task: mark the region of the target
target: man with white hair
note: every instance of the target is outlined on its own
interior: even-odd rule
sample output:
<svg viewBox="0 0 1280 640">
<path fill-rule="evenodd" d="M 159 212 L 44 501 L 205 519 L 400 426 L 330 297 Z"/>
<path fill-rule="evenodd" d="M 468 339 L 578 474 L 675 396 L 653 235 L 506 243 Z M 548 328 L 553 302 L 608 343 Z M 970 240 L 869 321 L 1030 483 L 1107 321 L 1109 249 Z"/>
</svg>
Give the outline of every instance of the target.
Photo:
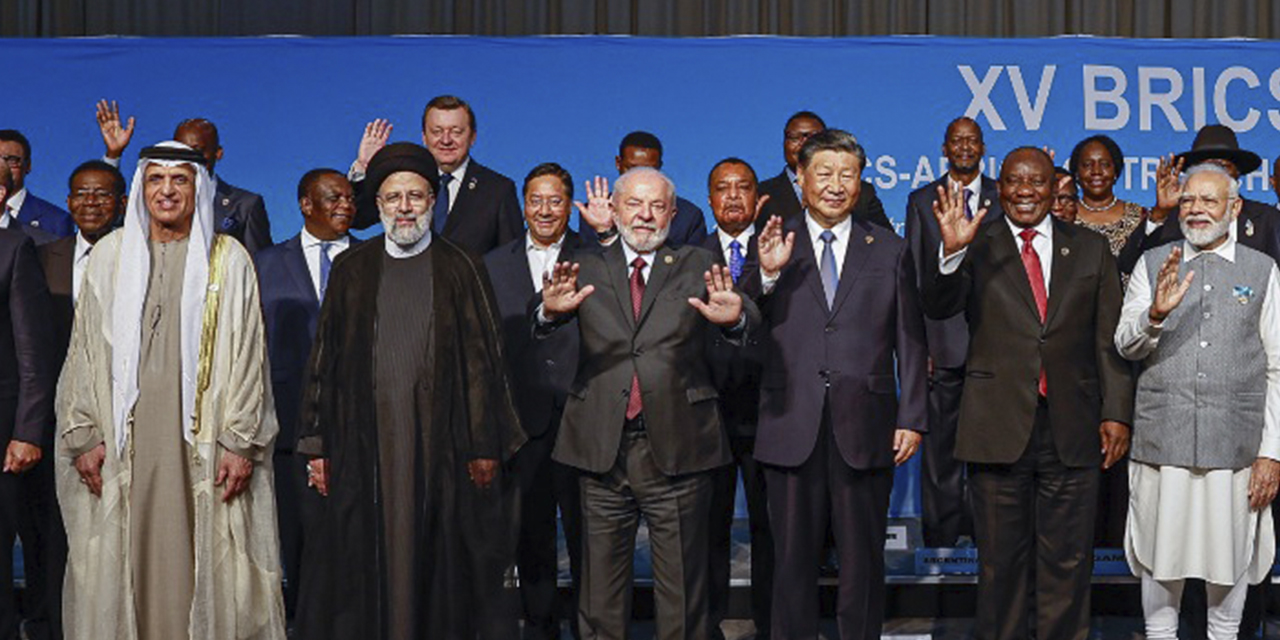
<svg viewBox="0 0 1280 640">
<path fill-rule="evenodd" d="M 271 459 L 276 429 L 256 277 L 248 254 L 239 244 L 213 232 L 213 186 L 200 154 L 180 143 L 165 142 L 141 151 L 123 231 L 106 236 L 95 245 L 78 297 L 77 316 L 58 392 L 57 487 L 70 547 L 64 594 L 64 621 L 66 638 L 169 639 L 283 639 L 285 635 Z"/>
<path fill-rule="evenodd" d="M 1277 314 L 1277 266 L 1267 255 L 1239 243 L 1230 231 L 1243 206 L 1236 182 L 1222 167 L 1204 163 L 1188 171 L 1179 201 L 1181 231 L 1186 240 L 1149 250 L 1135 266 L 1114 340 L 1123 357 L 1140 362 L 1130 469 L 1131 501 L 1124 544 L 1131 569 L 1140 578 L 1148 639 L 1176 639 L 1182 591 L 1186 578 L 1203 579 L 1207 586 L 1209 639 L 1236 638 L 1247 587 L 1268 578 L 1275 554 L 1275 540 L 1270 510 L 1280 477 L 1280 318 Z"/>
<path fill-rule="evenodd" d="M 501 638 L 502 616 L 493 606 L 515 553 L 517 490 L 504 465 L 525 441 L 506 379 L 494 295 L 482 261 L 432 229 L 432 209 L 440 183 L 436 162 L 426 148 L 408 142 L 384 146 L 371 158 L 359 206 L 368 215 L 376 211 L 387 234 L 346 250 L 334 264 L 321 308 L 294 450 L 308 457 L 312 483 L 326 498 L 322 513 L 308 533 L 298 615 L 298 636 L 312 640 L 364 638 L 415 640 Z"/>
<path fill-rule="evenodd" d="M 653 168 L 634 168 L 621 175 L 611 198 L 592 197 L 589 205 L 598 217 L 607 206 L 622 237 L 599 253 L 582 254 L 579 264 L 559 263 L 546 278 L 535 323 L 535 337 L 545 337 L 576 316 L 580 340 L 577 374 L 568 396 L 552 459 L 581 470 L 583 572 L 579 608 L 580 630 L 583 639 L 625 639 L 631 612 L 631 574 L 637 527 L 642 514 L 648 523 L 653 563 L 656 635 L 659 640 L 702 640 L 709 634 L 707 545 L 713 470 L 733 460 L 716 401 L 718 397 L 706 348 L 717 326 L 727 339 L 741 346 L 747 327 L 760 325 L 759 313 L 750 300 L 734 291 L 731 273 L 710 250 L 688 245 L 673 249 L 665 243 L 676 208 L 675 186 L 665 175 Z M 607 182 L 596 193 L 607 193 Z"/>
</svg>

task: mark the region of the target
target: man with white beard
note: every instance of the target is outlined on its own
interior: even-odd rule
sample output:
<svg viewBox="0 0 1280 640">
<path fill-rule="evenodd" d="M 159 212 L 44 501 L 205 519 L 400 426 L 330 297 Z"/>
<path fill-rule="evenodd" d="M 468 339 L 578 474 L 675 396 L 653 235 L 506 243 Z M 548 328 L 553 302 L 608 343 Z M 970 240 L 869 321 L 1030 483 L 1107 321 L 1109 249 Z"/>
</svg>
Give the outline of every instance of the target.
<svg viewBox="0 0 1280 640">
<path fill-rule="evenodd" d="M 1277 266 L 1267 255 L 1238 243 L 1230 230 L 1242 207 L 1236 181 L 1221 167 L 1204 163 L 1188 171 L 1179 201 L 1182 241 L 1145 252 L 1132 274 L 1114 341 L 1123 357 L 1140 362 L 1130 469 L 1131 501 L 1124 543 L 1131 570 L 1140 578 L 1148 639 L 1176 639 L 1182 591 L 1187 578 L 1203 579 L 1207 585 L 1208 637 L 1215 640 L 1236 638 L 1247 586 L 1267 579 L 1276 551 L 1270 507 L 1280 481 L 1280 317 L 1277 313 Z"/>
<path fill-rule="evenodd" d="M 333 266 L 317 327 L 295 451 L 308 457 L 312 483 L 326 498 L 323 512 L 308 536 L 305 565 L 308 577 L 301 586 L 297 635 L 313 640 L 358 638 L 419 639 L 495 637 L 489 630 L 500 623 L 488 602 L 501 593 L 503 573 L 514 557 L 516 497 L 503 465 L 525 441 L 506 381 L 493 293 L 482 261 L 431 229 L 432 207 L 440 181 L 435 162 L 425 148 L 408 142 L 386 146 L 371 159 L 359 207 L 380 217 L 387 235 L 345 250 Z"/>
<path fill-rule="evenodd" d="M 568 395 L 552 459 L 581 470 L 583 569 L 579 606 L 580 631 L 583 639 L 625 639 L 631 612 L 631 573 L 638 523 L 642 514 L 649 526 L 653 565 L 656 633 L 658 640 L 704 640 L 709 632 L 707 547 L 713 470 L 733 460 L 719 413 L 708 348 L 716 327 L 726 340 L 741 347 L 748 327 L 761 325 L 759 313 L 749 299 L 735 292 L 730 271 L 713 252 L 691 244 L 674 249 L 665 243 L 676 208 L 675 184 L 654 168 L 632 168 L 618 179 L 612 198 L 591 197 L 590 218 L 611 214 L 622 239 L 596 253 L 579 254 L 581 263 L 558 263 L 544 281 L 541 306 L 535 313 L 535 338 L 545 338 L 576 316 L 580 340 L 577 375 Z M 598 177 L 596 194 L 607 193 L 607 183 Z"/>
</svg>

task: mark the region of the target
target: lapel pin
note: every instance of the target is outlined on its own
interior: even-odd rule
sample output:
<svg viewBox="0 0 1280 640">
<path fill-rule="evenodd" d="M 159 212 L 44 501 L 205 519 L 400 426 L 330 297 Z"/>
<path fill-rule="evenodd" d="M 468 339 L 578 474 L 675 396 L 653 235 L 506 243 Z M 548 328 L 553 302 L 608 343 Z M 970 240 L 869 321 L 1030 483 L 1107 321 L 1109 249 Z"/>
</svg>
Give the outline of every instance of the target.
<svg viewBox="0 0 1280 640">
<path fill-rule="evenodd" d="M 473 190 L 476 188 L 477 182 L 476 178 L 472 177 L 470 181 L 468 183 L 468 188 L 469 190 Z"/>
<path fill-rule="evenodd" d="M 1251 237 L 1255 234 L 1255 229 L 1252 220 L 1245 220 L 1245 232 L 1246 236 Z"/>
<path fill-rule="evenodd" d="M 664 262 L 669 265 L 674 263 L 674 257 L 670 255 L 666 255 L 664 258 Z"/>
<path fill-rule="evenodd" d="M 1062 247 L 1064 248 L 1061 248 L 1061 255 L 1065 257 L 1069 255 L 1070 253 L 1070 249 L 1066 247 Z"/>
<path fill-rule="evenodd" d="M 871 235 L 866 235 L 864 239 L 866 244 L 870 244 L 874 242 L 874 237 Z"/>
<path fill-rule="evenodd" d="M 224 197 L 222 200 L 222 205 L 225 206 L 229 206 L 230 202 L 229 198 Z"/>
<path fill-rule="evenodd" d="M 989 207 L 991 203 L 989 199 L 983 201 L 983 207 Z"/>
</svg>

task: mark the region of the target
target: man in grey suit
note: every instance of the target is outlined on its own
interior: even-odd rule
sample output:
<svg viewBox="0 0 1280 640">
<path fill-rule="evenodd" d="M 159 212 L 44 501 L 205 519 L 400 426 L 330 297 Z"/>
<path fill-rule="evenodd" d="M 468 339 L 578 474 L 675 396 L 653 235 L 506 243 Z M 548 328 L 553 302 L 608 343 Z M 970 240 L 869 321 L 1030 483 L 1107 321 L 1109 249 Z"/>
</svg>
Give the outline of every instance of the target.
<svg viewBox="0 0 1280 640">
<path fill-rule="evenodd" d="M 975 629 L 978 640 L 1015 640 L 1030 636 L 1029 611 L 1036 611 L 1036 636 L 1041 640 L 1083 640 L 1088 636 L 1094 519 L 1101 468 L 1108 468 L 1127 453 L 1134 392 L 1130 368 L 1114 348 L 1112 338 L 1120 315 L 1121 287 L 1115 261 L 1103 236 L 1049 216 L 1055 184 L 1053 163 L 1043 150 L 1023 146 L 1002 161 L 1000 195 L 1004 221 L 983 226 L 984 210 L 968 218 L 959 190 L 941 190 L 934 210 L 943 240 L 928 256 L 923 299 L 925 312 L 935 320 L 966 313 L 970 336 L 955 455 L 967 463 L 980 564 Z"/>
<path fill-rule="evenodd" d="M 542 337 L 576 316 L 581 343 L 576 377 L 570 389 L 553 458 L 582 471 L 580 482 L 583 511 L 584 567 L 579 613 L 582 638 L 625 639 L 631 612 L 631 580 L 636 532 L 641 515 L 648 523 L 652 548 L 657 637 L 661 640 L 704 640 L 708 633 L 707 580 L 707 543 L 712 470 L 732 461 L 716 401 L 718 396 L 706 353 L 716 326 L 728 339 L 741 343 L 747 329 L 760 321 L 753 303 L 734 291 L 729 269 L 717 263 L 717 255 L 700 247 L 671 248 L 664 243 L 676 206 L 674 184 L 658 170 L 638 167 L 620 176 L 611 200 L 592 198 L 592 205 L 610 207 L 622 239 L 597 254 L 580 254 L 579 264 L 558 263 L 542 290 L 542 303 L 535 313 L 535 331 Z"/>
<path fill-rule="evenodd" d="M 925 325 L 929 354 L 929 434 L 922 443 L 921 493 L 923 514 L 922 523 L 924 544 L 931 547 L 954 547 L 961 536 L 972 536 L 972 520 L 968 507 L 963 463 L 954 458 L 955 439 L 968 343 L 968 326 L 963 313 L 941 320 L 926 319 Z M 948 124 L 941 148 L 948 161 L 948 172 L 939 179 L 912 192 L 909 197 L 905 221 L 906 232 L 918 278 L 923 283 L 927 256 L 935 251 L 941 240 L 940 231 L 932 209 L 940 189 L 960 188 L 964 197 L 966 215 L 970 217 L 981 209 L 988 209 L 983 225 L 1001 218 L 996 181 L 981 174 L 981 162 L 985 154 L 983 132 L 972 118 L 960 117 Z"/>
</svg>

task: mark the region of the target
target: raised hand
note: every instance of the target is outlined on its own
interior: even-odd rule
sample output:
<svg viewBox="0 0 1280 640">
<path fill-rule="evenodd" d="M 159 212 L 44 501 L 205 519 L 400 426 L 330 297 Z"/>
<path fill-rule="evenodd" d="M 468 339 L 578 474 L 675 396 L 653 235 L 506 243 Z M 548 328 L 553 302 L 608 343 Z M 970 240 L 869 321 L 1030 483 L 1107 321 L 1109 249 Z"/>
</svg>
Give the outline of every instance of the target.
<svg viewBox="0 0 1280 640">
<path fill-rule="evenodd" d="M 362 171 L 367 167 L 369 162 L 376 153 L 385 146 L 394 127 L 387 119 L 376 119 L 367 124 L 358 147 L 356 163 L 356 168 Z"/>
<path fill-rule="evenodd" d="M 1178 306 L 1189 289 L 1195 272 L 1190 270 L 1185 277 L 1180 279 L 1178 275 L 1178 269 L 1181 262 L 1182 252 L 1180 247 L 1175 247 L 1163 264 L 1158 275 L 1157 281 L 1149 316 L 1153 322 L 1161 322 Z"/>
<path fill-rule="evenodd" d="M 730 270 L 725 266 L 713 264 L 712 269 L 704 273 L 708 294 L 707 302 L 691 297 L 687 302 L 696 309 L 709 321 L 721 327 L 732 328 L 740 321 L 742 312 L 742 300 L 739 294 L 733 290 L 733 283 Z"/>
<path fill-rule="evenodd" d="M 795 232 L 789 232 L 784 236 L 782 230 L 782 221 L 780 217 L 775 215 L 768 220 L 758 239 L 758 249 L 761 268 L 762 273 L 771 277 L 776 277 L 790 260 L 795 242 Z"/>
<path fill-rule="evenodd" d="M 945 255 L 952 255 L 967 247 L 973 240 L 987 211 L 985 207 L 978 210 L 970 220 L 966 215 L 964 197 L 958 184 L 951 189 L 947 189 L 940 185 L 938 189 L 938 198 L 933 204 L 933 213 L 939 224 Z"/>
<path fill-rule="evenodd" d="M 586 298 L 594 292 L 594 285 L 588 285 L 579 290 L 577 286 L 577 281 L 580 265 L 576 263 L 558 262 L 551 272 L 544 274 L 543 278 L 542 301 L 543 315 L 549 320 L 555 320 L 558 316 L 575 312 Z"/>
<path fill-rule="evenodd" d="M 96 104 L 96 119 L 106 147 L 106 157 L 113 159 L 119 159 L 132 139 L 135 123 L 135 117 L 128 117 L 127 126 L 121 126 L 118 105 L 115 101 L 110 101 L 103 99 Z"/>
<path fill-rule="evenodd" d="M 1174 153 L 1160 159 L 1156 176 L 1156 191 L 1157 201 L 1155 207 L 1150 210 L 1149 218 L 1152 222 L 1161 223 L 1166 219 L 1168 215 L 1173 214 L 1178 210 L 1182 188 L 1180 178 L 1184 165 L 1183 159 L 1179 158 L 1175 159 Z"/>
<path fill-rule="evenodd" d="M 585 181 L 587 200 L 586 204 L 575 200 L 574 205 L 578 210 L 583 221 L 598 233 L 604 233 L 614 226 L 612 208 L 607 179 L 597 175 L 593 181 Z"/>
</svg>

